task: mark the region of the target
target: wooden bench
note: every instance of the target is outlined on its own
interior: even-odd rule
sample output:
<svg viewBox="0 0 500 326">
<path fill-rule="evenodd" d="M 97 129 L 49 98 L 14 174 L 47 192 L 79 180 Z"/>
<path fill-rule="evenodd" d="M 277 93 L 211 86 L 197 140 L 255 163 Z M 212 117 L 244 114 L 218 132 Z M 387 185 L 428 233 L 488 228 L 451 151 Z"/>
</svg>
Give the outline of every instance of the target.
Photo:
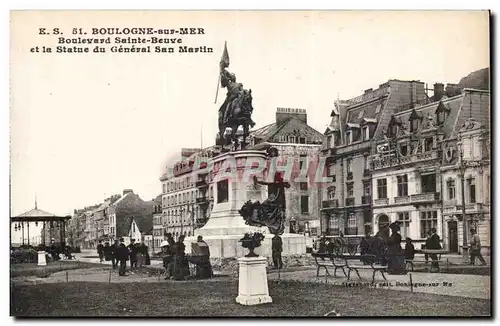
<svg viewBox="0 0 500 326">
<path fill-rule="evenodd" d="M 347 279 L 350 280 L 351 271 L 355 271 L 358 276 L 360 280 L 362 279 L 359 273 L 359 270 L 369 270 L 373 271 L 372 278 L 372 284 L 375 280 L 375 276 L 378 271 L 386 281 L 387 280 L 384 273 L 387 271 L 387 266 L 383 266 L 372 262 L 369 260 L 374 260 L 376 256 L 368 255 L 356 255 L 349 257 L 343 257 L 346 263 L 346 267 L 348 268 L 348 274 Z M 362 265 L 354 264 L 350 262 L 354 260 L 366 261 L 367 263 Z"/>
<path fill-rule="evenodd" d="M 344 259 L 340 259 L 328 254 L 323 254 L 313 253 L 312 256 L 314 257 L 317 268 L 316 278 L 320 277 L 319 273 L 320 269 L 324 267 L 325 273 L 325 278 L 332 275 L 328 272 L 328 268 L 334 268 L 334 277 L 336 277 L 336 273 L 338 269 L 341 269 L 345 276 L 347 277 L 347 273 L 346 273 L 345 269 L 347 265 Z"/>
<path fill-rule="evenodd" d="M 437 255 L 437 259 L 438 265 L 442 260 L 442 255 L 444 255 L 448 253 L 448 251 L 447 250 L 439 249 L 435 250 L 429 249 L 422 249 L 415 252 L 417 253 L 421 253 L 430 255 L 431 254 L 435 254 Z M 411 271 L 414 271 L 414 264 L 412 263 L 417 262 L 428 263 L 428 262 L 432 263 L 432 259 L 427 260 L 423 259 L 416 259 L 408 260 L 410 259 L 405 259 L 405 267 L 408 271 L 408 265 L 412 266 L 411 267 Z M 447 258 L 446 261 L 447 269 L 449 264 L 449 263 Z M 429 273 L 431 269 L 429 267 Z"/>
</svg>

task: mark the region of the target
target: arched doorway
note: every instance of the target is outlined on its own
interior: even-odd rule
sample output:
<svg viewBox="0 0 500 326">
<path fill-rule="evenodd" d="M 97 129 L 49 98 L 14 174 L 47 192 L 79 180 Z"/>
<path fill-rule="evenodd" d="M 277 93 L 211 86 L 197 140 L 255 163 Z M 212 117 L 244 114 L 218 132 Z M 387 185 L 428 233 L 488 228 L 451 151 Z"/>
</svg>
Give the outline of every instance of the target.
<svg viewBox="0 0 500 326">
<path fill-rule="evenodd" d="M 378 230 L 380 230 L 388 226 L 389 224 L 389 217 L 385 214 L 380 214 L 378 218 Z"/>
</svg>

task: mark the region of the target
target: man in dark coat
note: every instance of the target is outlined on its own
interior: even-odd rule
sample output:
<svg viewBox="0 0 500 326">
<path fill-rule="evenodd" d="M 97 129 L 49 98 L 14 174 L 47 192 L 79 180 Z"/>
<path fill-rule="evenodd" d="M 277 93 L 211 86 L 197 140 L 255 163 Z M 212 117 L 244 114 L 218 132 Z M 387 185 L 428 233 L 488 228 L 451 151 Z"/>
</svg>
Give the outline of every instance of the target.
<svg viewBox="0 0 500 326">
<path fill-rule="evenodd" d="M 429 249 L 433 250 L 437 250 L 442 249 L 440 242 L 440 238 L 437 234 L 437 232 L 436 228 L 432 228 L 431 231 L 431 235 L 427 242 L 426 248 Z M 440 269 L 437 254 L 429 254 L 429 256 L 432 260 L 430 271 L 433 272 L 439 272 Z"/>
<path fill-rule="evenodd" d="M 115 269 L 116 268 L 118 264 L 117 253 L 118 248 L 120 244 L 118 240 L 115 240 L 113 244 L 110 246 L 111 260 L 113 269 Z"/>
<path fill-rule="evenodd" d="M 408 260 L 413 260 L 415 255 L 415 248 L 412 242 L 412 239 L 408 237 L 406 238 L 405 253 L 405 258 Z"/>
<path fill-rule="evenodd" d="M 104 247 L 101 240 L 99 240 L 98 243 L 97 247 L 97 251 L 99 258 L 100 262 L 103 262 L 104 256 Z"/>
<path fill-rule="evenodd" d="M 422 246 L 422 249 L 429 249 L 428 247 L 430 243 L 430 241 L 432 234 L 432 233 L 430 229 L 427 234 L 427 239 L 426 237 L 425 245 Z M 426 265 L 427 264 L 429 259 L 429 255 L 426 253 L 424 255 Z"/>
<path fill-rule="evenodd" d="M 109 242 L 110 241 L 106 241 L 104 245 L 104 250 L 103 248 L 104 256 L 105 261 L 110 261 L 111 259 L 112 254 L 111 253 L 111 248 Z"/>
<path fill-rule="evenodd" d="M 211 278 L 213 274 L 213 273 L 210 261 L 210 250 L 208 244 L 204 241 L 202 236 L 198 236 L 197 238 L 197 242 L 199 250 L 201 254 L 201 258 L 199 264 L 197 265 L 196 272 L 196 277 L 205 279 L 206 278 Z"/>
<path fill-rule="evenodd" d="M 479 236 L 476 231 L 475 229 L 471 229 L 470 232 L 472 236 L 471 238 L 470 247 L 470 253 L 471 265 L 475 265 L 475 261 L 477 257 L 478 258 L 483 266 L 487 265 L 487 264 L 481 253 L 481 244 Z"/>
<path fill-rule="evenodd" d="M 116 257 L 119 262 L 119 276 L 126 276 L 125 272 L 126 270 L 126 263 L 129 257 L 129 251 L 127 247 L 125 246 L 123 237 L 122 239 L 121 237 L 120 242 L 120 243 L 117 248 L 116 253 Z"/>
<path fill-rule="evenodd" d="M 280 236 L 276 234 L 272 239 L 272 257 L 275 270 L 276 269 L 282 269 L 283 267 L 282 254 L 283 248 L 283 244 L 282 240 Z"/>
<path fill-rule="evenodd" d="M 189 267 L 190 266 L 186 266 L 185 253 L 185 246 L 184 242 L 185 236 L 181 235 L 178 240 L 175 244 L 175 249 L 174 266 L 173 275 L 175 280 L 185 280 L 185 277 L 188 276 L 189 272 Z M 186 272 L 186 267 L 187 267 L 187 271 Z"/>
<path fill-rule="evenodd" d="M 131 270 L 135 267 L 137 267 L 137 247 L 135 243 L 135 239 L 131 239 L 131 243 L 128 246 L 129 253 L 130 257 L 130 264 Z"/>
</svg>

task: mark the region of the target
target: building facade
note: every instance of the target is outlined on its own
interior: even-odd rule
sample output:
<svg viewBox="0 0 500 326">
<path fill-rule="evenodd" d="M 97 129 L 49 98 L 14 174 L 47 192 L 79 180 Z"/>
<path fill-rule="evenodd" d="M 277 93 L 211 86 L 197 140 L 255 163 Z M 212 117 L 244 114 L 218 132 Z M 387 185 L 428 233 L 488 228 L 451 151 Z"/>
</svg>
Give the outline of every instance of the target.
<svg viewBox="0 0 500 326">
<path fill-rule="evenodd" d="M 456 173 L 460 170 L 457 141 L 464 138 L 463 145 L 464 151 L 471 155 L 464 156 L 464 160 L 475 160 L 479 165 L 468 165 L 464 175 L 469 185 L 466 189 L 467 220 L 481 220 L 479 227 L 484 243 L 489 244 L 487 210 L 482 210 L 484 199 L 484 175 L 480 176 L 479 170 L 488 170 L 488 160 L 479 163 L 484 154 L 480 142 L 487 138 L 485 128 L 477 127 L 477 135 L 473 137 L 461 130 L 468 116 L 473 116 L 485 122 L 489 111 L 489 92 L 468 89 L 462 90 L 458 89 L 451 97 L 443 96 L 439 101 L 396 111 L 381 135 L 373 140 L 372 153 L 369 158 L 372 163 L 372 187 L 374 196 L 372 202 L 372 228 L 374 233 L 387 224 L 396 221 L 401 221 L 401 236 L 411 238 L 418 248 L 423 244 L 430 230 L 436 228 L 444 248 L 452 252 L 459 252 L 463 237 L 461 219 L 461 206 L 457 199 L 460 180 Z M 474 190 L 475 182 L 482 182 L 480 194 Z"/>
<path fill-rule="evenodd" d="M 325 133 L 323 153 L 327 158 L 327 169 L 330 180 L 325 190 L 322 194 L 322 214 L 321 225 L 322 233 L 333 236 L 343 234 L 348 237 L 359 237 L 374 232 L 372 220 L 372 194 L 373 190 L 370 158 L 374 138 L 380 137 L 390 121 L 393 114 L 398 110 L 428 102 L 424 83 L 417 81 L 390 80 L 375 90 L 369 88 L 361 95 L 348 100 L 337 100 L 331 114 L 331 121 Z"/>
</svg>

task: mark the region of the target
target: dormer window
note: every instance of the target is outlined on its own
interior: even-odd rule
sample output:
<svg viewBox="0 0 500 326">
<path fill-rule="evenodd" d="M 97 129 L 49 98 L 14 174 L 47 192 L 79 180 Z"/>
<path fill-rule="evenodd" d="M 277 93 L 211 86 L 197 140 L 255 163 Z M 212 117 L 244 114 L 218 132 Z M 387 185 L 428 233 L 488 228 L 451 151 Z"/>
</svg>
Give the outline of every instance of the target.
<svg viewBox="0 0 500 326">
<path fill-rule="evenodd" d="M 395 137 L 397 133 L 397 126 L 394 122 L 394 124 L 391 124 L 389 128 L 389 136 L 391 137 Z"/>
<path fill-rule="evenodd" d="M 416 119 L 411 121 L 410 130 L 412 132 L 416 132 L 418 130 L 419 126 L 419 119 Z"/>
<path fill-rule="evenodd" d="M 348 130 L 346 133 L 346 144 L 349 145 L 353 142 L 353 132 L 352 130 Z"/>
<path fill-rule="evenodd" d="M 369 126 L 364 126 L 363 129 L 363 138 L 365 141 L 370 139 L 370 130 Z"/>
<path fill-rule="evenodd" d="M 440 102 L 437 108 L 435 113 L 436 115 L 437 125 L 439 126 L 443 125 L 445 121 L 449 114 L 449 109 L 441 102 Z"/>
<path fill-rule="evenodd" d="M 410 122 L 410 130 L 411 132 L 415 132 L 417 131 L 419 127 L 420 119 L 421 119 L 417 112 L 416 112 L 414 108 L 409 118 Z"/>
</svg>

